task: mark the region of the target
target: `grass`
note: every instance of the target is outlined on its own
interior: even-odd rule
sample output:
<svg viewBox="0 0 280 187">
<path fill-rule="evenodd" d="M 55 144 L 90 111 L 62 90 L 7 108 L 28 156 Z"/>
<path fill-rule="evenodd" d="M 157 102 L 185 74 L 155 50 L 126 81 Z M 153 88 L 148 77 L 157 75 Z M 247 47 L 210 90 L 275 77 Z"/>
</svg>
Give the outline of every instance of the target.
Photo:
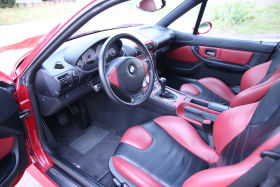
<svg viewBox="0 0 280 187">
<path fill-rule="evenodd" d="M 211 20 L 215 28 L 220 30 L 248 34 L 258 34 L 271 33 L 276 32 L 274 33 L 279 33 L 280 29 L 280 3 L 276 3 L 268 6 L 260 6 L 252 1 L 240 0 L 238 1 L 227 1 L 217 6 L 211 6 L 211 4 L 207 7 L 205 15 L 206 19 Z"/>
<path fill-rule="evenodd" d="M 68 12 L 72 12 L 75 7 L 75 3 L 60 3 L 62 4 L 50 5 L 45 5 L 43 4 L 39 6 L 35 7 L 18 8 L 14 8 L 0 9 L 0 25 L 11 24 L 15 24 L 27 22 L 46 21 L 51 21 L 64 19 L 67 15 Z"/>
</svg>

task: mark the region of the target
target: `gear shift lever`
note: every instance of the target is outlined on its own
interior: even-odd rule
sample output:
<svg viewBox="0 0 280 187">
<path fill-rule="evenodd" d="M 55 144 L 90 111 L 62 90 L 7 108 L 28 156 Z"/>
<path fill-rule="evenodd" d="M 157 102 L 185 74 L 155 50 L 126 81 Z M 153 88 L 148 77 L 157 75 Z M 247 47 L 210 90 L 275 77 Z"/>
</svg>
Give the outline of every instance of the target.
<svg viewBox="0 0 280 187">
<path fill-rule="evenodd" d="M 161 94 L 160 94 L 161 96 L 164 92 L 165 94 L 166 82 L 166 78 L 162 77 L 158 79 L 160 80 L 159 81 L 161 88 Z"/>
<path fill-rule="evenodd" d="M 160 84 L 161 88 L 161 90 L 159 96 L 165 98 L 169 98 L 167 99 L 172 98 L 173 98 L 173 94 L 167 91 L 166 88 L 166 78 L 162 77 L 160 78 L 158 79 L 160 80 L 158 80 Z"/>
</svg>

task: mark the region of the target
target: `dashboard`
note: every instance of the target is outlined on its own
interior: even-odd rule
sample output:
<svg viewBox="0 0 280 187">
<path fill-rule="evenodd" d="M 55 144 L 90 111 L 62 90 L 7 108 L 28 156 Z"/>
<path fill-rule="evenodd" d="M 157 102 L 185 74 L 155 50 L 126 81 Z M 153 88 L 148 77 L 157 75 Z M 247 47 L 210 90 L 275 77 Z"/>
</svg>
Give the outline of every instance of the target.
<svg viewBox="0 0 280 187">
<path fill-rule="evenodd" d="M 100 84 L 98 73 L 98 61 L 101 49 L 105 41 L 111 36 L 118 33 L 129 33 L 135 36 L 144 43 L 152 55 L 157 50 L 167 45 L 176 37 L 172 30 L 163 27 L 155 26 L 142 26 L 140 27 L 134 27 L 101 32 L 85 36 L 68 41 L 61 46 L 45 61 L 37 72 L 34 80 L 36 95 L 38 100 L 40 111 L 43 116 L 49 116 L 54 114 L 70 104 L 78 100 L 85 94 L 91 91 L 95 90 L 95 86 Z M 142 53 L 137 46 L 121 39 L 111 44 L 106 52 L 106 63 L 110 63 L 115 58 L 123 56 L 132 56 L 140 58 Z"/>
</svg>

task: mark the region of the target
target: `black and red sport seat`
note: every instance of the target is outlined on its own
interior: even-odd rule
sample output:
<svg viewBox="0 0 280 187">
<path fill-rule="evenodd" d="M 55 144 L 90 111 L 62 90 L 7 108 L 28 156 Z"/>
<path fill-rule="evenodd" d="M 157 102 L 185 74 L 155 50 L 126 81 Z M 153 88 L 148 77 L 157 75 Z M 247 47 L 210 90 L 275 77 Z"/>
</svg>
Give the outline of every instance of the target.
<svg viewBox="0 0 280 187">
<path fill-rule="evenodd" d="M 260 102 L 239 106 L 226 111 L 219 115 L 214 124 L 213 131 L 214 149 L 207 145 L 200 137 L 194 128 L 186 121 L 181 118 L 174 116 L 163 116 L 155 119 L 143 125 L 130 128 L 124 135 L 119 146 L 110 161 L 110 170 L 118 182 L 132 186 L 221 186 L 226 186 L 234 182 L 262 160 L 260 154 L 264 151 L 270 151 L 280 144 L 280 82 L 278 81 L 262 99 Z"/>
<path fill-rule="evenodd" d="M 270 61 L 256 66 L 246 71 L 243 75 L 241 80 L 240 87 L 241 92 L 239 94 L 235 95 L 231 90 L 225 83 L 218 79 L 213 77 L 208 77 L 197 80 L 194 80 L 190 83 L 183 84 L 180 89 L 180 91 L 187 93 L 195 97 L 209 101 L 214 102 L 229 104 L 233 107 L 259 101 L 271 87 L 280 77 L 280 49 L 279 51 L 273 55 Z"/>
</svg>

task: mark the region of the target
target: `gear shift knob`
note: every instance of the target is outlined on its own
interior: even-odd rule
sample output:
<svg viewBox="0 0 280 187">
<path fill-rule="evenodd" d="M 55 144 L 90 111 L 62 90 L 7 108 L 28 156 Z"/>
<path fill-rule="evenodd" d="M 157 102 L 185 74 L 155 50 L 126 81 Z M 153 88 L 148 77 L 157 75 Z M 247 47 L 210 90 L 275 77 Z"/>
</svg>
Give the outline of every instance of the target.
<svg viewBox="0 0 280 187">
<path fill-rule="evenodd" d="M 166 78 L 162 77 L 160 78 L 158 79 L 160 80 L 158 80 L 161 87 L 160 93 L 159 95 L 160 97 L 169 99 L 170 98 L 174 98 L 174 95 L 170 92 L 167 90 L 166 89 Z"/>
<path fill-rule="evenodd" d="M 166 82 L 166 78 L 162 77 L 158 79 L 160 80 L 159 81 L 161 88 L 161 93 L 164 93 L 165 92 Z"/>
</svg>

